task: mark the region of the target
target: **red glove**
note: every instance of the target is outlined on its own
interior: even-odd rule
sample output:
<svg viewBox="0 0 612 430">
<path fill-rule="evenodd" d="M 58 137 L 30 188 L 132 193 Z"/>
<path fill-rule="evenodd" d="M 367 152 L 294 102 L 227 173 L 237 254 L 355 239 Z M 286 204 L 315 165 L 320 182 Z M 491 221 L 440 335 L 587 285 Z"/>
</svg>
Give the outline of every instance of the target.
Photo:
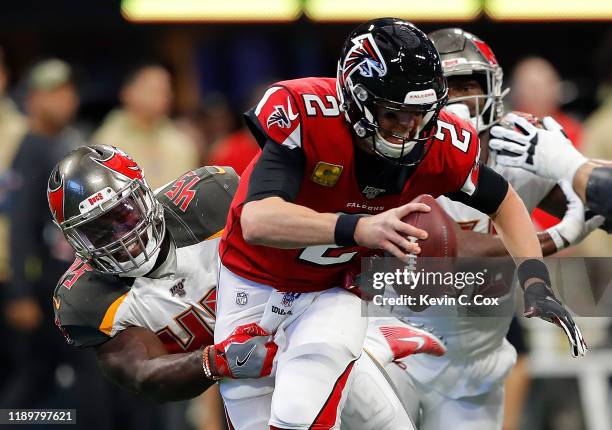
<svg viewBox="0 0 612 430">
<path fill-rule="evenodd" d="M 215 364 L 217 376 L 237 379 L 256 378 L 271 375 L 273 360 L 279 347 L 273 342 L 273 337 L 256 323 L 251 323 L 236 328 L 229 337 L 212 348 L 213 355 L 212 359 Z"/>
</svg>

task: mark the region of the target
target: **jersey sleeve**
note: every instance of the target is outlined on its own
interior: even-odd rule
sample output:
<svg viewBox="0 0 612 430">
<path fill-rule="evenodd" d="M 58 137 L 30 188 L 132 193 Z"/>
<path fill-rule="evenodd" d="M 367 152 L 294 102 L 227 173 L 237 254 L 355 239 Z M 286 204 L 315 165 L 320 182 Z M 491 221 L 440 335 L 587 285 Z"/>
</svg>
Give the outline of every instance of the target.
<svg viewBox="0 0 612 430">
<path fill-rule="evenodd" d="M 198 243 L 204 240 L 219 236 L 224 227 L 231 203 L 238 186 L 239 178 L 235 171 L 230 167 L 207 166 L 186 173 L 156 192 L 156 198 L 164 205 L 166 224 L 178 247 L 186 246 Z"/>
<path fill-rule="evenodd" d="M 246 113 L 245 118 L 247 125 L 262 149 L 267 141 L 271 141 L 290 149 L 302 148 L 302 129 L 300 109 L 293 94 L 286 88 L 282 86 L 271 86 L 265 93 L 257 106 Z"/>
<path fill-rule="evenodd" d="M 86 264 L 77 260 L 65 275 L 59 281 L 53 294 L 53 307 L 55 315 L 55 323 L 67 342 L 72 345 L 79 347 L 87 347 L 98 346 L 111 338 L 113 321 L 118 308 L 127 295 L 129 290 L 128 281 L 115 276 L 103 274 L 94 271 Z"/>
</svg>

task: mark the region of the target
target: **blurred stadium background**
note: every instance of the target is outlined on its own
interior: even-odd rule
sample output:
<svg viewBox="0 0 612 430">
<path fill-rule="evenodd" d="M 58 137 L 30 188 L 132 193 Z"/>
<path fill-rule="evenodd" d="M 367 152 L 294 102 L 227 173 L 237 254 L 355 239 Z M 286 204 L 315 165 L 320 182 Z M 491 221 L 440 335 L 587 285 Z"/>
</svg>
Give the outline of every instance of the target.
<svg viewBox="0 0 612 430">
<path fill-rule="evenodd" d="M 299 76 L 334 76 L 340 45 L 355 23 L 379 16 L 397 16 L 414 22 L 426 32 L 457 25 L 479 36 L 491 46 L 505 72 L 505 86 L 513 86 L 507 104 L 540 116 L 553 114 L 587 153 L 612 158 L 612 125 L 606 147 L 593 149 L 589 138 L 602 123 L 612 123 L 610 87 L 612 80 L 612 3 L 608 0 L 435 0 L 389 0 L 382 2 L 359 0 L 136 0 L 42 1 L 25 0 L 0 4 L 0 208 L 2 212 L 0 251 L 2 318 L 0 326 L 0 408 L 77 408 L 78 426 L 90 429 L 223 429 L 218 405 L 209 399 L 160 406 L 111 387 L 99 374 L 90 351 L 76 351 L 64 344 L 52 321 L 51 292 L 72 258 L 49 219 L 43 188 L 50 169 L 66 149 L 91 139 L 122 147 L 140 163 L 155 187 L 193 166 L 210 163 L 231 164 L 241 172 L 257 149 L 241 124 L 240 114 L 255 102 L 267 83 Z M 506 429 L 610 429 L 612 352 L 607 319 L 585 318 L 581 321 L 594 352 L 582 360 L 569 361 L 563 339 L 555 330 L 534 323 L 527 326 L 524 366 L 513 389 L 516 415 Z M 580 251 L 589 255 L 611 256 L 610 242 L 600 233 Z M 27 130 L 54 135 L 46 141 L 22 146 Z M 555 221 L 539 216 L 541 226 Z M 59 91 L 69 85 L 69 94 Z"/>
</svg>

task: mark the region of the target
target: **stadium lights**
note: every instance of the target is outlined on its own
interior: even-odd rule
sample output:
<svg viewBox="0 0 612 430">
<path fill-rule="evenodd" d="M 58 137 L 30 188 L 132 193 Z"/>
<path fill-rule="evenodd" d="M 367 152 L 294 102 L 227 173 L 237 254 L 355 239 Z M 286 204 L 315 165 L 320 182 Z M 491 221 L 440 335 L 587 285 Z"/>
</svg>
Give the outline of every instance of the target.
<svg viewBox="0 0 612 430">
<path fill-rule="evenodd" d="M 472 20 L 478 16 L 481 11 L 482 0 L 437 0 L 433 1 L 411 0 L 386 0 L 382 1 L 362 0 L 305 0 L 304 9 L 307 16 L 314 21 L 363 21 L 384 16 L 390 16 L 418 21 L 437 20 L 456 20 L 463 21 Z"/>
<path fill-rule="evenodd" d="M 243 22 L 288 22 L 296 20 L 301 15 L 301 6 L 302 0 L 231 0 L 227 1 L 211 0 L 121 0 L 121 12 L 125 19 L 132 22 L 213 22 L 217 21 L 226 22 L 236 21 Z"/>
<path fill-rule="evenodd" d="M 612 0 L 585 0 L 581 1 L 571 0 L 486 0 L 484 6 L 486 14 L 492 19 L 513 21 L 520 20 L 535 20 L 539 21 L 548 20 L 608 20 L 612 18 Z"/>
</svg>

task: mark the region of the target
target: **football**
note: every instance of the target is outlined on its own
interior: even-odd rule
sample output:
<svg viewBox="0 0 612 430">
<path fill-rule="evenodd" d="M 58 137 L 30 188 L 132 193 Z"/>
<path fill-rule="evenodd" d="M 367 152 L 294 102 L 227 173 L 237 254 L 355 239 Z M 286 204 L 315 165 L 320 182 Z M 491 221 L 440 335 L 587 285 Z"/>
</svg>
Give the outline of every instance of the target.
<svg viewBox="0 0 612 430">
<path fill-rule="evenodd" d="M 408 262 L 404 263 L 397 259 L 388 263 L 392 269 L 408 270 L 416 274 L 423 273 L 443 273 L 454 272 L 454 264 L 457 253 L 457 244 L 455 223 L 438 204 L 432 196 L 424 194 L 415 198 L 412 202 L 427 204 L 432 210 L 428 212 L 414 212 L 404 217 L 402 221 L 429 232 L 426 240 L 420 240 L 410 236 L 409 240 L 417 242 L 421 249 L 419 254 L 409 256 Z M 433 282 L 420 282 L 415 285 L 399 285 L 395 287 L 397 293 L 414 298 L 415 302 L 407 307 L 416 312 L 421 312 L 430 306 L 426 305 L 419 302 L 421 296 L 441 297 L 447 295 L 453 296 L 456 291 L 450 286 L 435 278 Z"/>
<path fill-rule="evenodd" d="M 422 203 L 426 204 L 431 208 L 431 212 L 415 212 L 411 213 L 402 219 L 402 221 L 424 230 L 428 233 L 428 238 L 424 240 L 413 238 L 421 249 L 420 257 L 455 257 L 457 254 L 457 242 L 455 228 L 455 223 L 445 212 L 431 195 L 424 194 L 415 198 L 411 203 Z"/>
</svg>

